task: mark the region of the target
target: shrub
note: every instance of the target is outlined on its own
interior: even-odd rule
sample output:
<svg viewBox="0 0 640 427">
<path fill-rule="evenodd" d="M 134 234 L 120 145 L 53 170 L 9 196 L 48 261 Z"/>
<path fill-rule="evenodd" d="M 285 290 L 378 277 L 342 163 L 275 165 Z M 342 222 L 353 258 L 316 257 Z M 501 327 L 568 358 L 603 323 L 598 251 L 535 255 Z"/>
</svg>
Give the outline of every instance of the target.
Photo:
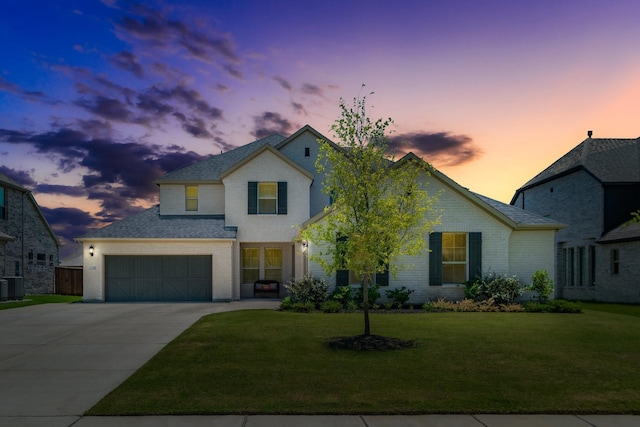
<svg viewBox="0 0 640 427">
<path fill-rule="evenodd" d="M 309 313 L 314 311 L 316 307 L 316 306 L 313 302 L 309 301 L 305 302 L 296 302 L 292 303 L 291 308 L 291 310 L 296 312 L 303 313 Z"/>
<path fill-rule="evenodd" d="M 390 289 L 385 291 L 387 297 L 394 301 L 398 308 L 402 308 L 404 304 L 408 302 L 410 295 L 415 291 L 406 288 L 405 286 L 400 287 L 402 288 Z"/>
<path fill-rule="evenodd" d="M 582 310 L 578 304 L 569 301 L 563 300 L 551 300 L 546 303 L 532 302 L 528 302 L 524 304 L 525 311 L 530 312 L 537 312 L 560 313 L 581 313 Z"/>
<path fill-rule="evenodd" d="M 550 278 L 548 272 L 545 270 L 537 270 L 532 276 L 532 284 L 526 288 L 536 294 L 536 298 L 539 303 L 545 303 L 548 299 L 549 295 L 553 292 L 553 282 Z"/>
<path fill-rule="evenodd" d="M 292 297 L 286 296 L 282 301 L 279 307 L 278 308 L 279 310 L 284 311 L 291 310 L 292 308 L 293 302 L 291 298 Z"/>
<path fill-rule="evenodd" d="M 350 302 L 352 302 L 353 296 L 352 288 L 349 286 L 336 286 L 331 295 L 331 299 L 337 301 L 341 304 L 343 308 L 347 309 Z"/>
<path fill-rule="evenodd" d="M 343 308 L 341 303 L 338 301 L 333 300 L 329 300 L 324 302 L 320 304 L 320 309 L 325 313 L 337 313 Z"/>
<path fill-rule="evenodd" d="M 303 303 L 310 302 L 317 306 L 328 299 L 329 295 L 328 284 L 323 280 L 314 279 L 312 276 L 307 275 L 301 279 L 288 282 L 284 286 L 288 291 L 293 303 Z"/>
<path fill-rule="evenodd" d="M 474 281 L 467 282 L 465 286 L 465 297 L 477 301 L 492 300 L 497 304 L 510 304 L 519 296 L 523 294 L 526 289 L 520 282 L 516 276 L 507 277 L 507 276 L 494 273 L 488 273 L 482 278 L 478 278 Z"/>
<path fill-rule="evenodd" d="M 437 301 L 428 302 L 423 305 L 423 309 L 428 312 L 439 312 L 452 311 L 456 311 L 456 303 L 452 302 L 442 299 L 435 300 Z"/>
<path fill-rule="evenodd" d="M 375 305 L 377 300 L 379 299 L 381 295 L 379 291 L 380 286 L 376 284 L 368 285 L 368 302 L 371 308 Z M 355 290 L 354 299 L 360 307 L 363 302 L 363 294 L 362 285 Z"/>
</svg>

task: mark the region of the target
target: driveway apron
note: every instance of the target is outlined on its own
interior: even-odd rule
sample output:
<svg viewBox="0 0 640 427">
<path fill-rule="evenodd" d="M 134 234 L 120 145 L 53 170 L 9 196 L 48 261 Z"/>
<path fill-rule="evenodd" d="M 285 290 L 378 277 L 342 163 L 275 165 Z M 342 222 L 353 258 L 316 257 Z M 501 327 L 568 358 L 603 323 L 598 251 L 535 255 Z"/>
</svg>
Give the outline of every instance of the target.
<svg viewBox="0 0 640 427">
<path fill-rule="evenodd" d="M 0 419 L 7 417 L 71 417 L 81 415 L 127 378 L 167 344 L 204 315 L 219 312 L 246 309 L 275 308 L 277 301 L 248 301 L 227 303 L 149 303 L 93 304 L 87 303 L 39 305 L 0 311 Z"/>
</svg>

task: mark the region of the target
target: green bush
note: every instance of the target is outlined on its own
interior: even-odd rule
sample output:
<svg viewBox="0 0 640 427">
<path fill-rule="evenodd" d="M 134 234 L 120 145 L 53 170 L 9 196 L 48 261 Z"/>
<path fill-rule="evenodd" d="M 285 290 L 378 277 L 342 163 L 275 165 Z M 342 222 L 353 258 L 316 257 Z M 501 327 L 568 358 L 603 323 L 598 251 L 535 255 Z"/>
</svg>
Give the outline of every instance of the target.
<svg viewBox="0 0 640 427">
<path fill-rule="evenodd" d="M 564 313 L 581 313 L 582 311 L 581 307 L 577 304 L 569 301 L 563 300 L 551 300 L 545 303 L 533 302 L 528 302 L 524 304 L 525 311 L 530 312 Z"/>
<path fill-rule="evenodd" d="M 478 278 L 472 282 L 468 282 L 465 286 L 465 296 L 476 301 L 492 300 L 497 304 L 510 304 L 519 296 L 523 294 L 526 289 L 515 275 L 510 277 L 494 273 L 488 273 L 482 278 Z"/>
<path fill-rule="evenodd" d="M 324 302 L 320 304 L 320 309 L 325 313 L 335 313 L 340 312 L 342 308 L 342 304 L 338 301 L 333 300 L 329 300 Z"/>
<path fill-rule="evenodd" d="M 370 307 L 375 306 L 376 302 L 381 296 L 380 292 L 379 290 L 380 286 L 376 284 L 368 285 L 368 302 Z M 355 290 L 354 299 L 357 303 L 360 307 L 363 303 L 363 294 L 362 285 Z"/>
<path fill-rule="evenodd" d="M 349 303 L 352 302 L 353 296 L 353 292 L 351 286 L 336 286 L 333 291 L 331 295 L 331 300 L 337 301 L 341 304 L 344 309 L 348 308 Z"/>
<path fill-rule="evenodd" d="M 309 313 L 314 311 L 316 307 L 316 306 L 313 302 L 309 301 L 305 302 L 294 302 L 291 306 L 291 310 L 300 313 Z"/>
<path fill-rule="evenodd" d="M 400 287 L 402 288 L 390 289 L 385 291 L 387 297 L 395 302 L 398 308 L 402 308 L 404 304 L 408 302 L 410 298 L 410 295 L 415 291 L 406 288 L 405 286 Z"/>
<path fill-rule="evenodd" d="M 301 279 L 288 282 L 284 285 L 290 295 L 293 303 L 303 303 L 310 302 L 314 304 L 314 306 L 318 306 L 329 298 L 329 286 L 325 281 L 316 279 L 309 275 L 307 275 Z"/>
<path fill-rule="evenodd" d="M 279 307 L 278 308 L 279 310 L 284 311 L 291 310 L 292 308 L 293 302 L 291 298 L 292 297 L 286 296 L 282 301 Z"/>
<path fill-rule="evenodd" d="M 545 303 L 548 299 L 549 295 L 553 292 L 553 282 L 550 278 L 548 272 L 545 270 L 537 270 L 532 276 L 532 284 L 526 288 L 536 294 L 536 300 L 540 303 Z"/>
</svg>

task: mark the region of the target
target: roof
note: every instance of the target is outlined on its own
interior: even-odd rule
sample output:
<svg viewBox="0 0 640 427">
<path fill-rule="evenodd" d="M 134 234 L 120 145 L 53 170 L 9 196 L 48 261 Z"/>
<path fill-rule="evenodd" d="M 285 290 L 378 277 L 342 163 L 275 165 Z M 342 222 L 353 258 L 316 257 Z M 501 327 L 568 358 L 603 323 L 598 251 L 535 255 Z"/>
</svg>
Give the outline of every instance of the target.
<svg viewBox="0 0 640 427">
<path fill-rule="evenodd" d="M 601 237 L 596 243 L 615 243 L 629 241 L 636 241 L 640 240 L 640 223 L 626 223 L 608 232 Z"/>
<path fill-rule="evenodd" d="M 492 208 L 501 213 L 515 223 L 517 228 L 553 228 L 557 229 L 566 227 L 565 225 L 553 220 L 505 203 L 504 203 L 476 193 L 471 193 Z"/>
<path fill-rule="evenodd" d="M 156 180 L 157 184 L 181 183 L 190 182 L 220 182 L 221 178 L 227 171 L 259 149 L 268 144 L 274 147 L 285 139 L 283 135 L 274 134 L 218 155 L 210 157 L 202 161 L 169 173 Z"/>
<path fill-rule="evenodd" d="M 588 138 L 581 143 L 526 183 L 518 192 L 580 169 L 585 169 L 602 183 L 640 182 L 640 138 L 630 139 L 596 138 Z"/>
<path fill-rule="evenodd" d="M 237 227 L 225 227 L 224 215 L 160 215 L 159 204 L 144 211 L 88 233 L 77 240 L 82 241 L 92 239 L 125 239 L 129 238 L 144 239 L 235 239 L 237 234 Z"/>
<path fill-rule="evenodd" d="M 471 191 L 463 187 L 410 151 L 402 158 L 397 161 L 393 166 L 401 166 L 405 164 L 416 164 L 425 168 L 430 174 L 444 183 L 451 189 L 510 227 L 514 229 L 524 229 L 555 230 L 563 228 L 567 225 L 522 209 L 515 206 L 509 205 Z M 321 212 L 304 223 L 303 227 L 320 220 L 331 212 L 330 208 Z"/>
</svg>

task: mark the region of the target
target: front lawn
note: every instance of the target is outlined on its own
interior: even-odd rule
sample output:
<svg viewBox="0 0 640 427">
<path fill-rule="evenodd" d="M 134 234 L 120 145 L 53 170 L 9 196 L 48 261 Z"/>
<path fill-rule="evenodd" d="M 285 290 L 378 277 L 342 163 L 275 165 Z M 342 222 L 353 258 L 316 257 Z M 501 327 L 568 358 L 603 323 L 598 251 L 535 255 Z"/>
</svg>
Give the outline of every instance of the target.
<svg viewBox="0 0 640 427">
<path fill-rule="evenodd" d="M 501 313 L 371 314 L 372 333 L 415 340 L 418 346 L 403 350 L 384 352 L 363 352 L 329 349 L 323 342 L 336 335 L 357 335 L 362 331 L 362 314 L 305 314 L 263 310 L 215 314 L 203 318 L 170 344 L 120 386 L 90 410 L 89 415 L 170 414 L 400 414 L 423 413 L 640 413 L 640 318 L 587 309 L 581 314 Z"/>
<path fill-rule="evenodd" d="M 78 302 L 82 300 L 82 296 L 74 296 L 58 295 L 49 294 L 45 295 L 28 295 L 24 296 L 23 300 L 15 301 L 9 301 L 0 303 L 0 310 L 41 304 L 54 303 L 65 303 Z"/>
</svg>

